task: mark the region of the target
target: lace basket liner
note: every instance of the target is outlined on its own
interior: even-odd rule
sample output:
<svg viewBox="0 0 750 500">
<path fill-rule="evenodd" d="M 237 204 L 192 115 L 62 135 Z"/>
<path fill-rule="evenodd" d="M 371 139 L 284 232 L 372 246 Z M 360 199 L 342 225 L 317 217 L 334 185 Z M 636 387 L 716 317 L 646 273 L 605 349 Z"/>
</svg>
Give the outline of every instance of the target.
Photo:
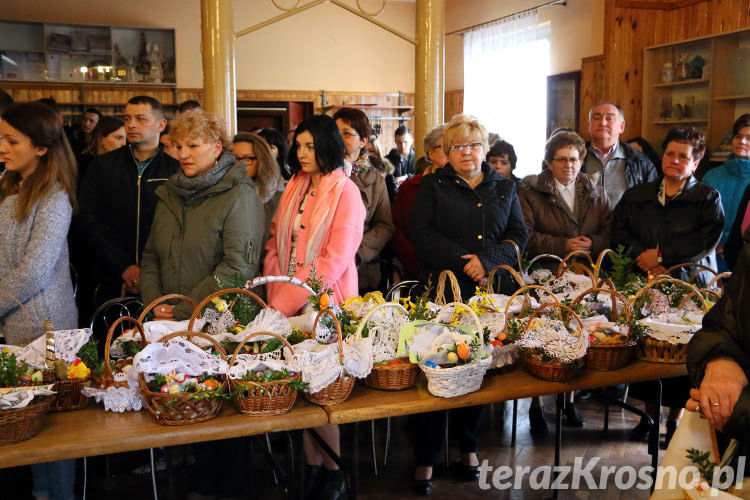
<svg viewBox="0 0 750 500">
<path fill-rule="evenodd" d="M 92 332 L 90 328 L 83 328 L 85 329 L 60 330 L 52 332 L 54 336 L 55 354 L 58 359 L 62 359 L 69 363 L 75 361 L 78 352 L 83 345 L 90 339 Z M 29 344 L 14 351 L 19 361 L 24 361 L 34 368 L 41 369 L 45 368 L 46 333 L 42 335 Z"/>
</svg>

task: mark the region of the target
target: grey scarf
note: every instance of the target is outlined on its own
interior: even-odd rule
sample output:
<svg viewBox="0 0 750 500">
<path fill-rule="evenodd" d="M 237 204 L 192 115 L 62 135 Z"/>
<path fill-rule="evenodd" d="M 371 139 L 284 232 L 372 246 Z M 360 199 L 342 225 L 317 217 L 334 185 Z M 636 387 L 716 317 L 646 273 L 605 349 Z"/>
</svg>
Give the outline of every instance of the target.
<svg viewBox="0 0 750 500">
<path fill-rule="evenodd" d="M 186 200 L 191 198 L 197 194 L 217 184 L 235 163 L 233 155 L 228 152 L 222 152 L 215 164 L 211 169 L 204 173 L 193 177 L 187 177 L 181 169 L 170 178 L 170 180 L 177 194 Z"/>
</svg>

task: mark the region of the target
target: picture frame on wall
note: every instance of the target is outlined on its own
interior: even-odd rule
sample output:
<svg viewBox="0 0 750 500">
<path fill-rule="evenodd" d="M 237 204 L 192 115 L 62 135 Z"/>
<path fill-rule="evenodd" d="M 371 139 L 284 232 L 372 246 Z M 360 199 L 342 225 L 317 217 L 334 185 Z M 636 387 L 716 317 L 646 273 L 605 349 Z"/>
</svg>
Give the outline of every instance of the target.
<svg viewBox="0 0 750 500">
<path fill-rule="evenodd" d="M 577 132 L 579 129 L 579 119 L 580 87 L 581 75 L 581 71 L 576 71 L 547 76 L 547 137 L 549 137 L 554 130 L 563 127 L 569 128 Z"/>
</svg>

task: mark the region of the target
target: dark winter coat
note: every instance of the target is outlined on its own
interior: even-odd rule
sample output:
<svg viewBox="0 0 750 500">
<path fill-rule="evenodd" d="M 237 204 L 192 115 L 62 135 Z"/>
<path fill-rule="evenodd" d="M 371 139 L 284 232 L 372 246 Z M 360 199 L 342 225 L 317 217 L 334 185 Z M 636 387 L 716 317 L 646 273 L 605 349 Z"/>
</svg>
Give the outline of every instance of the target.
<svg viewBox="0 0 750 500">
<path fill-rule="evenodd" d="M 410 238 L 420 261 L 420 279 L 424 284 L 432 275 L 433 286 L 441 270 L 451 270 L 458 278 L 463 298 L 468 298 L 474 295 L 476 283 L 462 271 L 468 261 L 460 257 L 466 254 L 476 254 L 487 272 L 499 264 L 517 265 L 516 253 L 512 245 L 502 241 L 507 239 L 515 242 L 523 252 L 528 239 L 528 233 L 519 202 L 514 182 L 503 177 L 484 162 L 481 167 L 484 179 L 473 189 L 458 176 L 450 164 L 423 178 L 410 217 Z M 514 286 L 507 272 L 501 272 L 503 293 L 512 293 Z"/>
<path fill-rule="evenodd" d="M 613 246 L 620 244 L 631 249 L 633 257 L 647 249 L 660 248 L 663 260 L 662 265 L 667 268 L 676 264 L 691 262 L 710 265 L 722 232 L 724 217 L 719 194 L 715 189 L 701 183 L 691 176 L 685 185 L 681 194 L 662 206 L 657 199 L 660 182 L 651 182 L 639 185 L 627 190 L 615 209 L 611 238 Z"/>
<path fill-rule="evenodd" d="M 728 357 L 736 361 L 744 371 L 746 377 L 750 378 L 750 287 L 750 247 L 745 246 L 741 252 L 735 269 L 722 297 L 703 319 L 703 328 L 693 336 L 688 346 L 687 361 L 687 368 L 694 386 L 699 387 L 705 372 L 706 363 L 719 357 Z M 723 432 L 737 439 L 747 447 L 750 442 L 750 386 L 746 386 L 741 393 L 730 418 L 723 428 Z"/>
<path fill-rule="evenodd" d="M 91 163 L 80 191 L 80 205 L 78 221 L 80 232 L 90 246 L 90 250 L 96 259 L 98 281 L 119 285 L 122 281 L 121 275 L 130 265 L 140 265 L 140 259 L 149 235 L 157 201 L 155 190 L 179 169 L 179 162 L 165 154 L 161 145 L 152 161 L 139 177 L 137 163 L 128 145 L 96 157 Z"/>
</svg>

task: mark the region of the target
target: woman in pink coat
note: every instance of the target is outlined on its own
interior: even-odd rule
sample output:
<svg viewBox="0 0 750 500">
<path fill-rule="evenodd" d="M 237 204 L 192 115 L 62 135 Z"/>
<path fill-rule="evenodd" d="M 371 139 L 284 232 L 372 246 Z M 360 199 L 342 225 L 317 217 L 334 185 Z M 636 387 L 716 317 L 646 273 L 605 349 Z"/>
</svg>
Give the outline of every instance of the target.
<svg viewBox="0 0 750 500">
<path fill-rule="evenodd" d="M 264 274 L 273 276 L 286 275 L 305 280 L 310 274 L 314 265 L 317 275 L 334 291 L 332 301 L 338 303 L 358 294 L 358 281 L 355 257 L 362 238 L 365 210 L 358 188 L 348 177 L 343 169 L 346 148 L 335 121 L 326 115 L 315 115 L 302 122 L 296 129 L 289 157 L 289 164 L 295 173 L 288 183 L 271 224 L 264 265 Z M 346 492 L 346 481 L 343 473 L 331 459 L 305 434 L 305 453 L 308 465 L 305 488 L 306 493 L 320 492 L 319 498 L 338 499 Z M 309 293 L 302 288 L 287 284 L 277 283 L 267 285 L 269 305 L 288 316 L 298 314 L 308 302 Z M 316 429 L 333 450 L 340 454 L 339 426 L 329 425 Z"/>
</svg>

